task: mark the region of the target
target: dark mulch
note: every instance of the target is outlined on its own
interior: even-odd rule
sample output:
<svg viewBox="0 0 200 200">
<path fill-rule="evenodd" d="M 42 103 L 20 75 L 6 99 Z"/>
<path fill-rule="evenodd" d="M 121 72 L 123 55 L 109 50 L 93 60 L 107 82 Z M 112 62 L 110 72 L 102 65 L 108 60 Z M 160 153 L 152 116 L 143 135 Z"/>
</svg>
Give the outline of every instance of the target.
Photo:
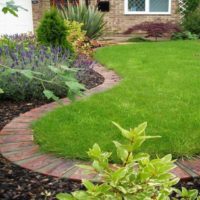
<svg viewBox="0 0 200 200">
<path fill-rule="evenodd" d="M 80 83 L 84 84 L 87 89 L 90 89 L 95 87 L 103 83 L 104 81 L 104 77 L 98 73 L 93 70 L 94 69 L 90 69 L 86 71 L 79 74 L 78 77 Z"/>
<path fill-rule="evenodd" d="M 46 103 L 45 101 L 33 101 L 33 100 L 29 102 L 20 102 L 4 101 L 0 101 L 0 130 L 12 119 L 16 117 L 21 113 L 27 112 L 28 111 L 33 108 L 38 107 Z"/>
<path fill-rule="evenodd" d="M 0 199 L 5 200 L 41 200 L 46 198 L 50 200 L 55 199 L 55 195 L 60 192 L 71 192 L 77 189 L 81 189 L 81 184 L 66 180 L 62 179 L 59 179 L 48 176 L 43 175 L 29 171 L 9 162 L 0 154 Z M 17 116 L 21 113 L 23 113 L 31 109 L 40 106 L 46 102 L 39 102 L 35 101 L 29 102 L 15 102 L 5 101 L 0 103 L 0 130 L 5 125 L 13 118 Z M 49 198 L 44 196 L 49 192 Z"/>
<path fill-rule="evenodd" d="M 178 183 L 177 188 L 182 189 L 180 188 L 184 187 L 188 189 L 197 189 L 199 192 L 200 195 L 200 179 L 198 178 L 196 178 L 192 180 L 186 182 L 186 181 L 184 182 L 180 182 Z"/>
<path fill-rule="evenodd" d="M 32 172 L 28 170 L 22 168 L 11 163 L 5 159 L 0 155 L 0 199 L 5 200 L 40 200 L 45 199 L 45 198 L 50 200 L 55 199 L 55 195 L 59 193 L 60 192 L 71 192 L 78 189 L 81 189 L 81 184 L 70 181 L 63 179 L 58 179 L 53 177 L 47 176 Z M 50 196 L 46 197 L 48 193 L 49 195 Z"/>
<path fill-rule="evenodd" d="M 39 174 L 22 168 L 16 165 L 11 163 L 4 158 L 0 154 L 0 199 L 5 200 L 42 200 L 44 199 L 51 200 L 55 199 L 55 195 L 60 192 L 71 192 L 79 189 L 83 189 L 83 186 L 79 183 L 74 182 L 64 179 L 59 179 L 52 177 Z M 2 101 L 0 104 L 0 130 L 11 120 L 18 115 L 27 111 L 33 108 L 37 107 L 46 103 L 45 101 L 41 102 L 36 101 L 24 102 L 20 102 Z M 95 72 L 90 71 L 90 75 L 85 79 L 79 81 L 85 84 L 87 88 L 91 88 L 101 84 L 104 80 L 102 76 Z M 189 188 L 195 188 L 200 190 L 200 180 L 196 178 L 196 180 L 179 184 L 177 187 L 183 186 Z"/>
</svg>

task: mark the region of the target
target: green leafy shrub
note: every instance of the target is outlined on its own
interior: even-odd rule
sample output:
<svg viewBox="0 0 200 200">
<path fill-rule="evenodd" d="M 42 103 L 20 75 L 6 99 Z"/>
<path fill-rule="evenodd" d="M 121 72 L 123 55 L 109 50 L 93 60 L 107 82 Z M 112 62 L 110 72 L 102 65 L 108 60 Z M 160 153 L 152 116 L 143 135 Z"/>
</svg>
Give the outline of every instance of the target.
<svg viewBox="0 0 200 200">
<path fill-rule="evenodd" d="M 200 3 L 200 0 L 183 0 L 184 4 L 185 4 L 184 8 L 181 8 L 184 10 L 181 10 L 184 14 L 186 16 L 191 13 L 194 12 Z"/>
<path fill-rule="evenodd" d="M 189 31 L 194 34 L 198 34 L 196 35 L 200 36 L 200 5 L 192 12 L 188 13 L 185 17 L 183 21 L 183 26 L 185 30 Z"/>
<path fill-rule="evenodd" d="M 52 8 L 51 10 L 46 12 L 43 17 L 36 32 L 37 32 L 37 39 L 41 44 L 48 45 L 56 47 L 59 46 L 65 48 L 70 48 L 70 45 L 68 41 L 67 40 L 67 28 L 64 21 L 57 11 L 56 9 Z"/>
<path fill-rule="evenodd" d="M 151 41 L 143 37 L 138 37 L 140 36 L 136 37 L 133 37 L 129 39 L 128 38 L 128 42 L 149 42 Z"/>
<path fill-rule="evenodd" d="M 199 38 L 198 35 L 194 34 L 189 31 L 184 31 L 182 32 L 177 32 L 173 34 L 172 35 L 171 39 L 174 40 L 197 40 Z"/>
<path fill-rule="evenodd" d="M 184 188 L 182 192 L 172 187 L 180 180 L 170 172 L 175 166 L 173 163 L 171 155 L 167 155 L 162 158 L 150 159 L 149 155 L 145 153 L 135 153 L 147 139 L 156 138 L 158 136 L 148 136 L 144 133 L 148 123 L 144 123 L 133 129 L 127 130 L 114 123 L 119 129 L 122 135 L 128 142 L 124 144 L 114 141 L 118 157 L 121 161 L 121 165 L 114 165 L 109 164 L 109 159 L 112 153 L 108 152 L 102 152 L 102 151 L 98 144 L 94 144 L 93 148 L 89 149 L 88 153 L 89 157 L 93 160 L 92 167 L 88 166 L 80 166 L 86 169 L 99 173 L 103 181 L 103 184 L 96 185 L 87 180 L 82 181 L 87 191 L 77 191 L 72 193 L 72 195 L 68 194 L 58 194 L 57 197 L 60 200 L 136 200 L 169 200 L 170 195 L 175 191 L 177 193 L 176 197 L 182 196 L 182 199 L 195 200 L 198 198 L 198 193 L 196 190 L 188 191 Z"/>
<path fill-rule="evenodd" d="M 92 50 L 91 45 L 89 41 L 86 36 L 86 31 L 82 30 L 82 28 L 83 24 L 76 21 L 73 21 L 65 20 L 65 24 L 66 24 L 68 30 L 68 34 L 67 39 L 72 45 L 72 47 L 74 51 L 77 55 L 83 54 L 88 56 L 92 54 Z"/>
<path fill-rule="evenodd" d="M 87 7 L 85 4 L 81 4 L 79 5 L 70 5 L 67 7 L 59 9 L 59 11 L 63 18 L 73 22 L 74 21 L 76 21 L 82 24 L 83 24 L 82 29 L 82 30 L 86 31 L 86 36 L 91 39 L 96 39 L 103 35 L 103 31 L 104 33 L 106 23 L 104 21 L 104 14 L 99 11 L 98 10 L 97 8 L 90 6 Z"/>
</svg>

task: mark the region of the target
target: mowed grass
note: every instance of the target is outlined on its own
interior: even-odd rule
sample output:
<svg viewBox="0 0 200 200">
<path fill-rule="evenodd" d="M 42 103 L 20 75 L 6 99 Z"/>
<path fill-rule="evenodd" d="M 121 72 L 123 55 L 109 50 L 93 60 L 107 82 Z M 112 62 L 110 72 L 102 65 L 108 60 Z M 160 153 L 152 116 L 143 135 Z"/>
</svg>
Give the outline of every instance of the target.
<svg viewBox="0 0 200 200">
<path fill-rule="evenodd" d="M 95 54 L 95 59 L 110 69 L 112 69 L 121 76 L 122 80 L 120 84 L 109 90 L 81 100 L 74 103 L 69 106 L 61 107 L 48 114 L 34 124 L 34 134 L 36 142 L 40 144 L 41 150 L 48 152 L 52 152 L 65 157 L 74 158 L 87 159 L 87 151 L 94 143 L 98 143 L 105 151 L 114 151 L 113 140 L 123 140 L 118 130 L 110 122 L 115 121 L 125 128 L 133 127 L 145 121 L 148 121 L 147 135 L 159 135 L 163 138 L 148 141 L 143 145 L 141 150 L 149 153 L 153 156 L 171 153 L 174 157 L 191 156 L 200 153 L 200 41 L 180 41 L 178 42 L 166 42 L 144 43 L 107 47 L 99 49 Z M 112 159 L 116 160 L 115 152 Z"/>
</svg>

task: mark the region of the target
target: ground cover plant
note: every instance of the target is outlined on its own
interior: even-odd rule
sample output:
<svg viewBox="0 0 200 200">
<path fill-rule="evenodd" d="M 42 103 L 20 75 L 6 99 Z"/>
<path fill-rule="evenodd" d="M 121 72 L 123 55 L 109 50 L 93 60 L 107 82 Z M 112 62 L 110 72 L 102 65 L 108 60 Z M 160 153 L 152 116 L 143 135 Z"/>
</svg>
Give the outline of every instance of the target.
<svg viewBox="0 0 200 200">
<path fill-rule="evenodd" d="M 174 40 L 195 40 L 199 39 L 198 35 L 196 34 L 194 34 L 189 31 L 180 31 L 182 32 L 177 32 L 172 34 L 171 39 Z"/>
<path fill-rule="evenodd" d="M 199 41 L 169 41 L 171 42 L 142 43 L 119 46 L 106 47 L 98 50 L 95 55 L 96 59 L 107 67 L 116 71 L 123 78 L 118 86 L 108 91 L 74 103 L 68 106 L 57 109 L 35 123 L 33 127 L 35 140 L 40 146 L 43 151 L 52 152 L 64 156 L 74 158 L 87 159 L 86 151 L 95 143 L 99 144 L 103 150 L 112 152 L 114 148 L 110 141 L 114 140 L 123 141 L 123 138 L 115 134 L 115 129 L 111 126 L 110 121 L 115 121 L 127 127 L 133 126 L 133 122 L 138 124 L 142 121 L 148 121 L 149 125 L 149 134 L 163 136 L 156 143 L 152 141 L 146 143 L 142 146 L 142 150 L 153 156 L 158 155 L 162 156 L 171 153 L 174 157 L 191 156 L 200 153 L 199 139 L 200 135 L 199 114 L 199 104 L 200 94 L 199 89 L 200 81 L 199 77 L 200 63 L 199 49 L 200 45 Z M 118 161 L 114 153 L 111 158 L 114 161 Z"/>
</svg>

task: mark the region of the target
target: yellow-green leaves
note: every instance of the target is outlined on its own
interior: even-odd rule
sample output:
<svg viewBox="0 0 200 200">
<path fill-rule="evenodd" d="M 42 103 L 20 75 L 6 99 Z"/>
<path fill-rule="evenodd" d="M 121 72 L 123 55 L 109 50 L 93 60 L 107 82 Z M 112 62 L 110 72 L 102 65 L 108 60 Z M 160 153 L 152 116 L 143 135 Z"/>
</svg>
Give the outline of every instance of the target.
<svg viewBox="0 0 200 200">
<path fill-rule="evenodd" d="M 107 169 L 109 164 L 108 161 L 108 160 L 112 153 L 106 152 L 102 152 L 98 144 L 94 144 L 92 149 L 89 149 L 88 153 L 89 157 L 93 159 L 94 160 L 92 165 L 96 171 L 101 172 L 103 172 L 101 171 Z"/>
<path fill-rule="evenodd" d="M 122 146 L 123 145 L 116 141 L 113 141 L 114 145 L 115 144 L 117 152 L 117 155 L 123 163 L 123 164 L 128 161 L 130 161 L 128 159 L 129 153 L 127 149 Z M 132 158 L 132 155 L 131 156 Z"/>
<path fill-rule="evenodd" d="M 43 91 L 43 93 L 46 97 L 48 99 L 54 99 L 52 100 L 57 101 L 60 99 L 51 91 L 46 89 L 46 90 Z"/>
<path fill-rule="evenodd" d="M 125 153 L 125 151 L 121 149 L 122 147 L 128 151 L 131 152 L 138 149 L 147 139 L 159 138 L 161 136 L 146 136 L 145 131 L 145 130 L 147 126 L 147 122 L 145 122 L 134 128 L 129 130 L 129 131 L 123 128 L 118 124 L 115 122 L 111 122 L 121 131 L 121 135 L 130 141 L 130 143 L 123 145 L 122 144 L 120 148 L 118 143 L 117 147 L 116 144 L 116 142 L 114 142 L 117 149 L 117 152 L 121 152 L 117 154 L 121 157 L 122 151 L 124 155 Z M 120 158 L 122 160 L 123 162 L 122 158 Z"/>
<path fill-rule="evenodd" d="M 0 94 L 3 94 L 4 92 L 0 87 Z"/>
<path fill-rule="evenodd" d="M 147 122 L 145 122 L 141 124 L 137 127 L 133 129 L 129 129 L 131 130 L 129 131 L 123 128 L 118 124 L 115 122 L 112 123 L 121 131 L 122 136 L 129 140 L 134 141 L 137 137 L 141 136 L 145 136 L 145 130 L 147 126 Z"/>
<path fill-rule="evenodd" d="M 99 173 L 104 183 L 100 185 L 96 185 L 86 180 L 82 182 L 86 188 L 86 191 L 81 191 L 75 192 L 66 200 L 123 200 L 169 200 L 172 193 L 175 189 L 173 187 L 179 180 L 171 171 L 175 166 L 171 155 L 167 155 L 161 158 L 151 159 L 149 154 L 141 152 L 137 153 L 135 152 L 145 140 L 156 137 L 158 136 L 146 136 L 145 131 L 147 124 L 146 122 L 141 124 L 134 129 L 126 130 L 116 123 L 112 123 L 120 130 L 122 135 L 129 141 L 125 144 L 122 144 L 117 141 L 113 141 L 116 148 L 118 158 L 121 160 L 121 164 L 117 165 L 109 164 L 109 158 L 112 154 L 108 152 L 102 152 L 98 144 L 94 144 L 92 149 L 90 149 L 88 153 L 89 157 L 93 159 L 93 168 Z M 182 191 L 176 190 L 180 199 L 194 200 L 198 199 L 198 192 L 195 190 L 188 191 L 184 187 Z M 58 198 L 61 200 L 65 200 L 65 198 Z"/>
<path fill-rule="evenodd" d="M 116 122 L 112 122 L 121 132 L 122 136 L 130 140 L 131 140 L 131 137 L 130 132 L 124 129 L 118 124 Z"/>
</svg>

